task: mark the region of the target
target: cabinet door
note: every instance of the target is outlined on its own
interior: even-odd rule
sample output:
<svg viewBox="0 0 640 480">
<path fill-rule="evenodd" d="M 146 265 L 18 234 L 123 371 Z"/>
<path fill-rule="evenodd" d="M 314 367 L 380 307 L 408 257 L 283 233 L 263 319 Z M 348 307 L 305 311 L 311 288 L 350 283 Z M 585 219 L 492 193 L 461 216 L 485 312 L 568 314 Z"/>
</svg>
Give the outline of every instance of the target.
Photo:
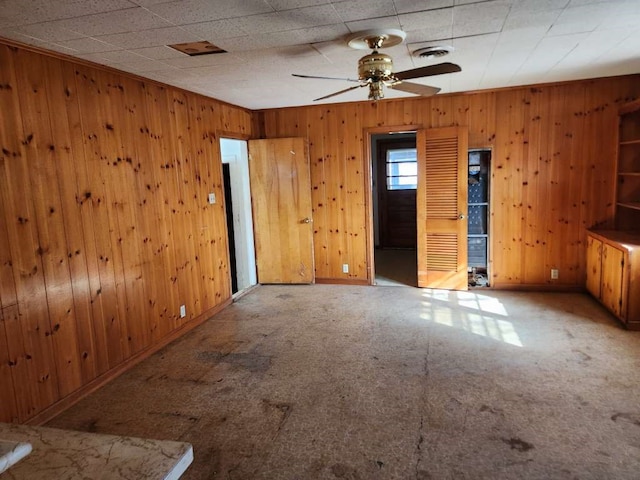
<svg viewBox="0 0 640 480">
<path fill-rule="evenodd" d="M 601 266 L 602 260 L 602 242 L 599 240 L 591 236 L 587 236 L 587 256 L 586 260 L 587 270 L 586 288 L 595 298 L 600 299 L 602 298 L 601 288 L 602 272 Z"/>
<path fill-rule="evenodd" d="M 612 313 L 621 318 L 623 317 L 623 300 L 624 268 L 624 252 L 608 244 L 602 244 L 602 274 L 601 301 Z"/>
</svg>

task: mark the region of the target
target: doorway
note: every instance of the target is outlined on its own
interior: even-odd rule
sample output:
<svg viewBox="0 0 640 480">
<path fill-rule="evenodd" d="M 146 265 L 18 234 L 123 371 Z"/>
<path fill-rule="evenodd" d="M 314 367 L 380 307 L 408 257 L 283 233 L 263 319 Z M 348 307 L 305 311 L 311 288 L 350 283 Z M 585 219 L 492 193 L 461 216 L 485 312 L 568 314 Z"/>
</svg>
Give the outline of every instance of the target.
<svg viewBox="0 0 640 480">
<path fill-rule="evenodd" d="M 416 242 L 417 238 L 416 215 L 417 161 L 416 132 L 403 132 L 371 135 L 372 184 L 372 199 L 374 230 L 374 246 L 375 284 L 383 286 L 417 286 L 417 261 Z"/>
<path fill-rule="evenodd" d="M 237 295 L 257 284 L 256 266 L 251 202 L 248 156 L 247 142 L 243 140 L 221 138 L 220 143 L 222 162 L 225 200 L 229 241 L 229 251 L 232 294 Z"/>
</svg>

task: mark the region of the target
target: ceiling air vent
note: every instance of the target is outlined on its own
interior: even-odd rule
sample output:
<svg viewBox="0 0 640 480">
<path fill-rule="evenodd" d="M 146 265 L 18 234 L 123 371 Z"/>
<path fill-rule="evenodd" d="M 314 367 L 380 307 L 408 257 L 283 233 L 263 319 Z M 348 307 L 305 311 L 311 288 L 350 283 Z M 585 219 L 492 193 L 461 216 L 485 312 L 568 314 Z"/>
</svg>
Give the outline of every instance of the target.
<svg viewBox="0 0 640 480">
<path fill-rule="evenodd" d="M 207 41 L 201 41 L 197 42 L 193 42 L 168 45 L 170 47 L 177 50 L 190 56 L 206 55 L 211 54 L 227 53 L 226 51 L 214 45 Z"/>
<path fill-rule="evenodd" d="M 453 46 L 429 46 L 414 51 L 413 55 L 421 58 L 440 57 L 447 55 L 455 50 Z"/>
</svg>

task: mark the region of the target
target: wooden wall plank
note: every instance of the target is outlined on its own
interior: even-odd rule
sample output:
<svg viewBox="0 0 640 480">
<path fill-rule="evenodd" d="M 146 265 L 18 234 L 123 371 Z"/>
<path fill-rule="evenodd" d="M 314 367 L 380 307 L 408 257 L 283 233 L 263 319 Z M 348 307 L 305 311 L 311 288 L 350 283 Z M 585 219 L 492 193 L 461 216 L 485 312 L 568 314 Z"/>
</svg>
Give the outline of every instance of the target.
<svg viewBox="0 0 640 480">
<path fill-rule="evenodd" d="M 42 261 L 49 316 L 49 334 L 52 338 L 56 365 L 59 396 L 65 396 L 79 388 L 82 383 L 80 357 L 78 350 L 77 329 L 73 307 L 72 285 L 68 261 L 68 252 L 65 229 L 59 227 L 65 223 L 58 181 L 58 163 L 68 160 L 65 156 L 63 145 L 57 143 L 51 128 L 51 115 L 46 84 L 48 73 L 43 56 L 34 58 L 30 55 L 19 55 L 16 69 L 17 75 L 21 78 L 20 101 L 24 131 L 34 132 L 34 137 L 27 147 L 27 156 L 30 173 L 30 190 L 35 212 L 39 243 L 38 252 Z"/>
<path fill-rule="evenodd" d="M 111 378 L 127 362 L 174 337 L 186 323 L 229 302 L 230 295 L 226 223 L 221 180 L 221 161 L 216 130 L 250 137 L 253 123 L 252 112 L 152 82 L 144 82 L 107 69 L 94 68 L 12 45 L 0 44 L 0 145 L 0 263 L 0 383 L 0 421 L 27 421 L 60 401 L 76 398 L 102 378 Z M 206 193 L 213 190 L 219 200 L 215 206 L 206 204 Z M 187 318 L 179 318 L 179 305 L 186 304 Z"/>
<path fill-rule="evenodd" d="M 640 95 L 640 83 L 637 75 L 542 86 L 525 87 L 468 94 L 440 95 L 428 98 L 411 97 L 373 102 L 357 102 L 338 106 L 331 104 L 259 111 L 259 123 L 266 137 L 294 135 L 301 118 L 305 118 L 310 148 L 315 240 L 316 277 L 320 281 L 341 278 L 341 266 L 348 261 L 353 268 L 349 280 L 367 280 L 367 269 L 358 268 L 366 259 L 367 247 L 353 241 L 351 234 L 359 228 L 368 214 L 364 197 L 365 177 L 358 177 L 359 167 L 370 168 L 364 155 L 365 147 L 352 148 L 350 141 L 354 133 L 381 126 L 419 125 L 426 128 L 460 125 L 468 127 L 470 148 L 491 148 L 493 152 L 491 232 L 490 252 L 493 284 L 497 286 L 581 287 L 584 277 L 584 252 L 585 228 L 611 221 L 613 214 L 613 192 L 615 113 L 618 107 Z M 359 183 L 358 193 L 342 201 L 334 186 Z M 551 283 L 549 271 L 553 265 L 561 271 L 559 280 Z M 334 158 L 356 152 L 356 159 L 341 163 Z"/>
</svg>

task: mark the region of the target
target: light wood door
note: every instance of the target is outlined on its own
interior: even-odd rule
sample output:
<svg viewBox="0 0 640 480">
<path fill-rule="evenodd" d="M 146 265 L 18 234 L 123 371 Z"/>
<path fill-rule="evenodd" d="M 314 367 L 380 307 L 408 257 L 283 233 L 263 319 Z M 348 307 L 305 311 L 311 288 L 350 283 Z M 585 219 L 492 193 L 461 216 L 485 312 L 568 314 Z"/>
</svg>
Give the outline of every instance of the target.
<svg viewBox="0 0 640 480">
<path fill-rule="evenodd" d="M 423 287 L 462 290 L 468 290 L 467 260 L 467 186 L 468 182 L 467 165 L 467 152 L 468 148 L 467 129 L 462 127 L 448 127 L 417 131 L 418 174 L 417 203 L 417 222 L 418 286 Z"/>
<path fill-rule="evenodd" d="M 312 210 L 308 150 L 306 140 L 302 138 L 278 138 L 280 139 L 249 140 L 249 163 L 254 223 L 258 282 L 262 284 L 280 283 L 291 284 L 306 284 L 314 282 L 313 239 Z"/>
<path fill-rule="evenodd" d="M 596 298 L 601 300 L 602 261 L 602 247 L 603 243 L 599 240 L 591 236 L 587 236 L 587 256 L 586 260 L 587 266 L 587 272 L 586 289 Z"/>
<path fill-rule="evenodd" d="M 608 244 L 603 243 L 602 248 L 602 276 L 601 299 L 602 303 L 613 313 L 617 316 L 622 318 L 624 313 L 623 297 L 624 273 L 624 252 Z"/>
</svg>

